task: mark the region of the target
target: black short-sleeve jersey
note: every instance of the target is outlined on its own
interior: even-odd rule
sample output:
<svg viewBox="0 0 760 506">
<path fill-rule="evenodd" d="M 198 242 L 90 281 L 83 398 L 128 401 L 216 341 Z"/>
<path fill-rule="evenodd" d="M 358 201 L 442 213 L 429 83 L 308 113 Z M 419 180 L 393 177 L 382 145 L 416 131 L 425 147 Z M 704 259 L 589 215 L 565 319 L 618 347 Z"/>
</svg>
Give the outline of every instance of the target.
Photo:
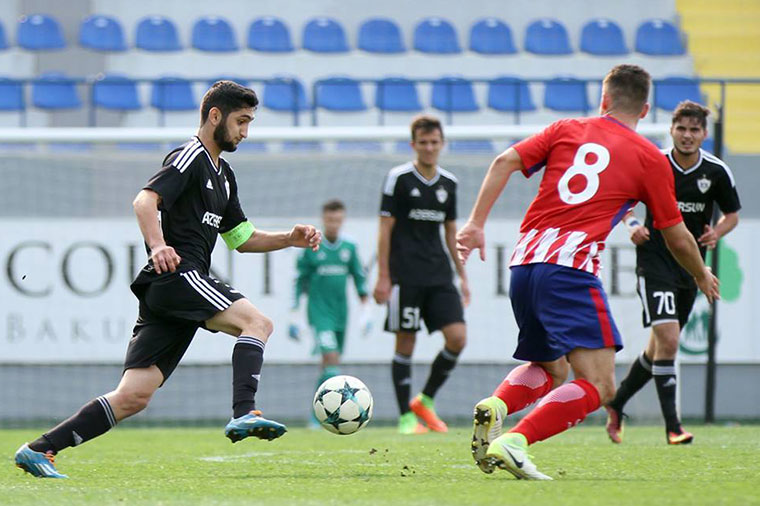
<svg viewBox="0 0 760 506">
<path fill-rule="evenodd" d="M 452 271 L 449 258 L 444 249 L 441 237 L 441 223 L 456 220 L 456 199 L 457 179 L 449 172 L 437 167 L 436 174 L 431 180 L 426 180 L 416 169 L 412 161 L 391 169 L 384 182 L 380 215 L 396 218 L 392 232 L 389 264 L 392 283 L 420 286 L 432 286 L 450 283 L 452 279 Z"/>
<path fill-rule="evenodd" d="M 708 152 L 700 150 L 700 156 L 696 164 L 689 168 L 681 168 L 675 160 L 671 148 L 662 151 L 670 162 L 674 174 L 676 198 L 686 226 L 696 240 L 703 234 L 705 225 L 711 224 L 714 202 L 724 214 L 738 211 L 741 207 L 732 172 L 724 162 Z M 662 234 L 652 226 L 652 216 L 648 210 L 645 223 L 650 233 L 650 240 L 637 248 L 637 271 L 640 276 L 659 279 L 683 287 L 693 288 L 696 284 L 690 274 L 677 263 L 667 248 Z M 700 251 L 704 259 L 706 248 L 700 247 Z"/>
<path fill-rule="evenodd" d="M 163 162 L 163 166 L 148 182 L 144 188 L 152 190 L 160 195 L 159 219 L 166 244 L 174 248 L 181 259 L 180 270 L 197 269 L 201 272 L 208 273 L 211 261 L 211 254 L 216 243 L 218 233 L 229 231 L 246 219 L 239 202 L 236 181 L 231 167 L 223 158 L 219 157 L 219 167 L 215 166 L 210 155 L 197 136 L 169 153 Z M 137 278 L 147 276 L 146 283 L 156 276 L 150 262 Z"/>
</svg>

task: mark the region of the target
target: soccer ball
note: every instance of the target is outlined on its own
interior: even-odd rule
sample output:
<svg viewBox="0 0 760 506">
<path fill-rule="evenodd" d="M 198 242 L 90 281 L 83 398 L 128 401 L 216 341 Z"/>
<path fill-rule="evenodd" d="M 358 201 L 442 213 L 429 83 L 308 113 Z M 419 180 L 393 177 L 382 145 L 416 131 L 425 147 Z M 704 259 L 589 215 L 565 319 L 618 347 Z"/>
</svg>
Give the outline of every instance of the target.
<svg viewBox="0 0 760 506">
<path fill-rule="evenodd" d="M 336 434 L 345 435 L 353 434 L 368 424 L 372 416 L 373 408 L 373 399 L 370 392 L 363 382 L 353 376 L 339 375 L 328 379 L 319 386 L 314 396 L 313 405 L 314 414 L 324 429 Z"/>
</svg>

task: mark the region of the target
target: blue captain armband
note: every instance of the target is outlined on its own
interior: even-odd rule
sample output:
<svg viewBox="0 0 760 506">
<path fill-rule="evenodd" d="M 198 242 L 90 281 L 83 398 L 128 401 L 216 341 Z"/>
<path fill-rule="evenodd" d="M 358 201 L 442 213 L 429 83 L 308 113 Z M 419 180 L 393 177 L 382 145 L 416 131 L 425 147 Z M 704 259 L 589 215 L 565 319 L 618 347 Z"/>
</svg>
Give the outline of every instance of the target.
<svg viewBox="0 0 760 506">
<path fill-rule="evenodd" d="M 231 250 L 235 250 L 247 241 L 252 236 L 255 231 L 253 224 L 248 221 L 242 222 L 232 229 L 224 233 L 220 234 L 228 248 Z"/>
</svg>

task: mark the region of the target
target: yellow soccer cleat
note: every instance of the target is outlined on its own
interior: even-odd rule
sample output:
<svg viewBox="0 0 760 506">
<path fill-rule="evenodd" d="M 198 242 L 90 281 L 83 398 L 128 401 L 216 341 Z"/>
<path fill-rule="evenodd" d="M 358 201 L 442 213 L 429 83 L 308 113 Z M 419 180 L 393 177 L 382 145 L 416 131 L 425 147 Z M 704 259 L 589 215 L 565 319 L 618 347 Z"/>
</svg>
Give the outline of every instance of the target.
<svg viewBox="0 0 760 506">
<path fill-rule="evenodd" d="M 473 434 L 471 446 L 471 451 L 476 464 L 483 472 L 488 474 L 492 473 L 494 469 L 494 465 L 492 461 L 485 456 L 491 443 L 502 434 L 503 422 L 507 415 L 508 411 L 506 404 L 498 397 L 492 396 L 478 402 L 474 408 L 473 419 Z"/>
</svg>

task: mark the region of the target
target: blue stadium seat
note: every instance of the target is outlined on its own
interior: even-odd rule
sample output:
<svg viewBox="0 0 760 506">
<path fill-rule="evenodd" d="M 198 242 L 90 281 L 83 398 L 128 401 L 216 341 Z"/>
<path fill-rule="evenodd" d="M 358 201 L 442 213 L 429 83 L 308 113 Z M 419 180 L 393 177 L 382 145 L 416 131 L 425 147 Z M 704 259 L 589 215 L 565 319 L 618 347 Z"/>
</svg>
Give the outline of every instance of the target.
<svg viewBox="0 0 760 506">
<path fill-rule="evenodd" d="M 682 43 L 678 29 L 672 24 L 664 20 L 658 19 L 643 22 L 636 31 L 636 51 L 640 53 L 651 55 L 681 55 L 685 54 L 685 49 Z"/>
<path fill-rule="evenodd" d="M 383 151 L 383 146 L 381 142 L 373 141 L 338 141 L 336 144 L 336 150 L 340 152 L 355 153 L 377 153 Z"/>
<path fill-rule="evenodd" d="M 695 79 L 684 77 L 671 77 L 660 80 L 655 80 L 654 85 L 654 103 L 655 107 L 671 111 L 675 109 L 678 103 L 684 100 L 690 100 L 704 105 L 705 101 L 699 87 L 699 81 Z"/>
<path fill-rule="evenodd" d="M 282 145 L 283 152 L 312 153 L 316 152 L 320 152 L 324 149 L 321 143 L 317 141 L 286 141 Z"/>
<path fill-rule="evenodd" d="M 600 56 L 615 55 L 624 55 L 629 53 L 625 43 L 622 28 L 612 20 L 601 18 L 590 20 L 583 28 L 581 36 L 580 50 L 587 53 Z"/>
<path fill-rule="evenodd" d="M 192 31 L 191 42 L 192 47 L 201 51 L 216 52 L 233 52 L 239 49 L 233 28 L 228 21 L 223 18 L 216 16 L 206 16 L 200 18 L 194 23 Z"/>
<path fill-rule="evenodd" d="M 334 19 L 325 17 L 318 17 L 308 22 L 304 28 L 303 37 L 303 48 L 311 51 L 325 53 L 337 53 L 349 51 L 344 30 L 340 24 Z"/>
<path fill-rule="evenodd" d="M 479 21 L 472 26 L 470 33 L 470 50 L 476 52 L 484 54 L 513 54 L 517 52 L 513 42 L 512 34 L 509 26 L 499 19 L 493 18 L 486 18 Z"/>
<path fill-rule="evenodd" d="M 127 49 L 124 35 L 121 24 L 114 18 L 102 15 L 93 15 L 84 19 L 80 25 L 79 42 L 82 47 L 103 51 L 124 51 Z"/>
<path fill-rule="evenodd" d="M 473 87 L 471 81 L 458 77 L 444 77 L 434 81 L 432 89 L 432 106 L 436 109 L 448 112 L 470 112 L 480 110 L 475 100 Z"/>
<path fill-rule="evenodd" d="M 27 16 L 22 16 L 19 20 L 17 34 L 17 42 L 20 47 L 30 50 L 41 50 L 60 49 L 65 47 L 65 43 L 62 30 L 57 20 L 50 16 L 43 14 L 34 14 Z"/>
<path fill-rule="evenodd" d="M 336 77 L 317 81 L 316 86 L 316 106 L 329 110 L 346 112 L 366 110 L 366 106 L 363 100 L 360 87 L 358 81 L 350 78 L 340 77 Z"/>
<path fill-rule="evenodd" d="M 532 99 L 528 83 L 522 79 L 515 77 L 507 76 L 503 76 L 490 81 L 488 91 L 488 107 L 495 110 L 507 112 L 524 111 L 532 111 L 536 109 Z"/>
<path fill-rule="evenodd" d="M 271 16 L 266 16 L 253 21 L 249 28 L 247 45 L 249 49 L 265 52 L 292 52 L 294 49 L 288 28 L 283 21 Z"/>
<path fill-rule="evenodd" d="M 267 142 L 253 142 L 249 140 L 240 143 L 237 150 L 238 152 L 259 153 L 264 153 L 269 151 Z"/>
<path fill-rule="evenodd" d="M 24 99 L 23 86 L 22 82 L 12 78 L 0 77 L 0 110 L 5 111 L 19 111 L 25 109 L 25 103 Z"/>
<path fill-rule="evenodd" d="M 60 72 L 48 72 L 42 74 L 33 81 L 32 88 L 32 102 L 35 107 L 43 109 L 73 109 L 81 107 L 82 103 L 77 92 L 75 80 L 69 77 L 64 73 Z"/>
<path fill-rule="evenodd" d="M 266 81 L 264 85 L 263 100 L 262 100 L 264 107 L 277 111 L 301 111 L 309 108 L 309 103 L 302 83 L 297 78 L 277 77 Z"/>
<path fill-rule="evenodd" d="M 715 147 L 713 138 L 706 138 L 703 142 L 701 148 L 702 149 L 712 154 L 714 151 Z"/>
<path fill-rule="evenodd" d="M 138 24 L 136 31 L 136 47 L 144 50 L 160 52 L 167 51 L 178 51 L 182 49 L 182 45 L 180 44 L 176 27 L 170 19 L 162 16 L 150 16 L 142 19 Z"/>
<path fill-rule="evenodd" d="M 379 109 L 386 111 L 419 111 L 423 108 L 420 103 L 415 83 L 409 79 L 394 77 L 379 80 L 376 85 L 375 106 Z"/>
<path fill-rule="evenodd" d="M 242 86 L 246 87 L 250 87 L 250 84 L 248 80 L 233 76 L 223 76 L 221 75 L 208 80 L 207 83 L 208 89 L 217 82 L 222 80 L 231 81 Z"/>
<path fill-rule="evenodd" d="M 490 140 L 484 139 L 473 139 L 469 140 L 453 140 L 448 143 L 450 152 L 467 153 L 490 153 L 494 152 L 494 145 Z"/>
<path fill-rule="evenodd" d="M 574 78 L 566 77 L 560 77 L 548 81 L 545 86 L 544 106 L 549 109 L 566 112 L 587 112 L 591 108 L 588 100 L 586 82 Z"/>
<path fill-rule="evenodd" d="M 8 47 L 8 43 L 4 27 L 2 23 L 0 23 L 0 50 L 3 49 L 7 49 Z"/>
<path fill-rule="evenodd" d="M 403 53 L 406 49 L 401 34 L 400 28 L 394 21 L 384 18 L 371 18 L 362 23 L 359 30 L 358 41 L 358 47 L 365 51 L 375 53 Z"/>
<path fill-rule="evenodd" d="M 532 22 L 526 29 L 525 50 L 535 54 L 548 55 L 563 55 L 572 53 L 566 28 L 556 20 L 545 18 Z"/>
<path fill-rule="evenodd" d="M 438 17 L 430 17 L 422 20 L 416 27 L 414 33 L 414 49 L 426 53 L 449 54 L 460 53 L 461 49 L 458 41 L 456 32 L 452 24 L 446 20 Z"/>
<path fill-rule="evenodd" d="M 183 78 L 166 76 L 158 79 L 153 82 L 151 98 L 151 106 L 163 111 L 178 111 L 195 110 L 198 106 L 196 103 L 191 84 L 191 82 Z"/>
<path fill-rule="evenodd" d="M 135 81 L 123 75 L 110 74 L 104 76 L 93 83 L 92 91 L 94 104 L 98 107 L 113 110 L 138 110 L 142 108 L 138 97 L 137 85 Z"/>
</svg>

